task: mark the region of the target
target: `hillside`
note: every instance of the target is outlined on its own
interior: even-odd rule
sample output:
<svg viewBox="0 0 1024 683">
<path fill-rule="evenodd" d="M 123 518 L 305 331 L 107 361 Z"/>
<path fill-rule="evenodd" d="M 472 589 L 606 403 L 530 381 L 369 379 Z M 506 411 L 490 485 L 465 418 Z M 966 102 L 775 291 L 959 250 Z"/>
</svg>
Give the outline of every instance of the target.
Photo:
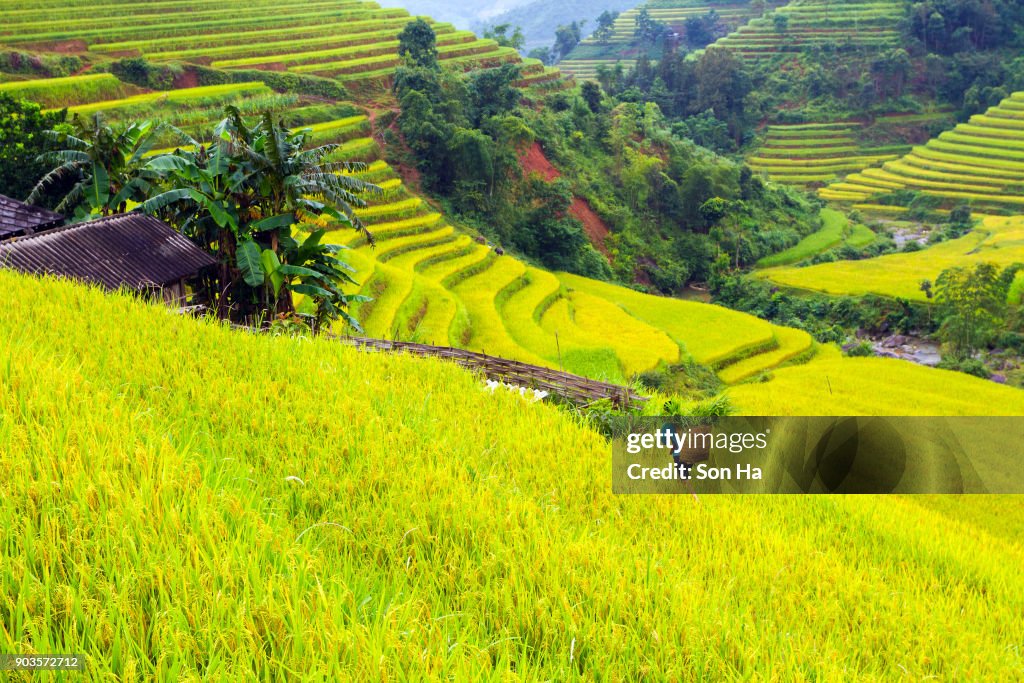
<svg viewBox="0 0 1024 683">
<path fill-rule="evenodd" d="M 878 52 L 901 44 L 897 24 L 904 14 L 904 2 L 900 0 L 847 0 L 838 3 L 833 0 L 793 0 L 765 17 L 756 19 L 741 27 L 734 33 L 720 39 L 712 46 L 730 49 L 747 63 L 774 60 L 776 56 L 822 49 L 843 53 Z"/>
<path fill-rule="evenodd" d="M 82 0 L 69 3 L 45 0 L 28 8 L 9 5 L 0 10 L 0 45 L 29 50 L 53 50 L 81 55 L 90 62 L 112 57 L 142 56 L 155 63 L 190 62 L 228 70 L 260 70 L 329 78 L 356 89 L 382 86 L 398 65 L 397 36 L 410 19 L 409 11 L 399 8 L 382 8 L 374 2 L 355 0 L 310 3 L 297 0 L 212 2 L 208 0 L 186 3 L 177 0 L 107 5 L 97 8 Z M 519 61 L 518 52 L 444 23 L 431 22 L 438 37 L 439 60 L 464 70 Z M 78 7 L 89 9 L 78 18 L 67 21 L 67 13 Z M 111 24 L 126 12 L 131 12 L 131 21 Z"/>
<path fill-rule="evenodd" d="M 635 0 L 599 0 L 595 1 L 575 0 L 553 3 L 542 0 L 533 0 L 479 22 L 477 26 L 482 31 L 484 27 L 505 24 L 521 27 L 525 38 L 523 50 L 527 52 L 535 48 L 552 45 L 555 41 L 557 27 L 576 21 L 584 21 L 583 34 L 590 33 L 596 26 L 598 17 L 603 11 L 621 12 L 628 10 L 636 4 Z"/>
<path fill-rule="evenodd" d="M 608 488 L 606 443 L 563 412 L 502 392 L 490 393 L 468 373 L 438 362 L 363 353 L 331 343 L 247 335 L 86 288 L 0 273 L 0 284 L 20 292 L 1 321 L 2 355 L 0 452 L 8 475 L 0 485 L 0 521 L 6 555 L 1 572 L 6 649 L 83 653 L 91 672 L 130 678 L 233 680 L 250 676 L 310 680 L 358 677 L 464 678 L 514 673 L 532 678 L 586 678 L 646 671 L 655 676 L 731 678 L 767 670 L 795 676 L 890 678 L 894 661 L 913 676 L 1005 680 L 1020 673 L 1020 659 L 1006 654 L 1021 637 L 1021 549 L 1011 520 L 1022 511 L 1013 497 L 975 497 L 953 503 L 921 497 L 706 497 L 696 506 L 688 498 L 614 497 Z M 749 614 L 757 613 L 763 628 L 749 629 Z"/>
<path fill-rule="evenodd" d="M 730 32 L 759 16 L 762 10 L 747 2 L 732 2 L 728 0 L 649 0 L 620 13 L 609 36 L 601 38 L 590 34 L 558 66 L 579 78 L 594 78 L 600 65 L 611 68 L 618 64 L 628 68 L 633 65 L 639 55 L 644 54 L 656 58 L 668 49 L 678 49 L 678 42 L 685 41 L 687 33 L 687 20 L 703 18 L 714 12 L 713 30 L 722 33 Z M 677 35 L 675 39 L 663 36 L 651 42 L 637 37 L 637 19 L 644 9 L 652 20 L 663 26 L 669 33 Z"/>
<path fill-rule="evenodd" d="M 914 191 L 936 199 L 935 204 L 946 208 L 968 203 L 981 210 L 1020 212 L 1024 206 L 1021 190 L 1024 185 L 1024 91 L 1011 95 L 999 104 L 931 140 L 900 158 L 850 176 L 819 191 L 823 199 L 858 204 L 891 204 L 895 193 Z"/>
<path fill-rule="evenodd" d="M 372 113 L 347 102 L 324 103 L 320 97 L 275 92 L 260 82 L 145 92 L 104 74 L 8 83 L 0 88 L 40 99 L 54 106 L 77 102 L 68 113 L 85 115 L 100 112 L 111 122 L 126 122 L 145 117 L 164 121 L 198 135 L 209 131 L 230 103 L 247 116 L 270 110 L 294 127 L 310 127 L 317 143 L 339 143 L 338 157 L 370 164 L 357 177 L 378 184 L 385 193 L 357 212 L 376 237 L 375 247 L 349 229 L 330 233 L 329 241 L 353 247 L 345 256 L 355 268 L 359 291 L 373 300 L 353 309 L 369 335 L 467 348 L 621 383 L 641 374 L 693 361 L 711 368 L 725 386 L 766 379 L 788 366 L 803 365 L 810 392 L 818 361 L 828 362 L 830 372 L 860 376 L 856 362 L 836 358 L 833 348 L 816 344 L 806 332 L 776 325 L 717 306 L 653 296 L 567 274 L 555 274 L 502 254 L 447 219 L 432 203 L 406 185 L 400 173 L 382 158 L 381 131 L 374 129 Z M 969 413 L 988 411 L 987 394 L 1002 389 L 971 378 L 950 375 L 943 381 L 961 383 L 968 398 L 952 401 L 938 392 L 924 404 L 937 412 Z M 900 412 L 900 402 L 875 401 L 872 408 L 850 397 L 823 399 L 804 408 L 825 413 L 860 412 Z M 934 371 L 886 360 L 887 376 L 898 375 L 911 385 L 931 386 Z M 738 392 L 740 409 L 762 403 L 761 393 L 774 394 L 768 381 L 766 392 Z M 169 137 L 162 143 L 171 146 L 177 141 Z"/>
</svg>

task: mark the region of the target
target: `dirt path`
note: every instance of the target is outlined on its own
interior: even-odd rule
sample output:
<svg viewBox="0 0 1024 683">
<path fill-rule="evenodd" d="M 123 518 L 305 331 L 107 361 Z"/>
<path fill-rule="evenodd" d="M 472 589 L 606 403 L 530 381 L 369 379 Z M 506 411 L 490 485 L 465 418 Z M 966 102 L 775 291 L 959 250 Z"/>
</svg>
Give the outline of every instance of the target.
<svg viewBox="0 0 1024 683">
<path fill-rule="evenodd" d="M 585 231 L 593 246 L 607 257 L 608 253 L 605 241 L 610 231 L 607 225 L 593 209 L 585 199 L 575 196 L 569 212 L 582 223 Z M 547 181 L 551 181 L 561 176 L 557 169 L 549 162 L 539 144 L 535 141 L 521 158 L 521 162 L 525 173 L 538 173 Z"/>
</svg>

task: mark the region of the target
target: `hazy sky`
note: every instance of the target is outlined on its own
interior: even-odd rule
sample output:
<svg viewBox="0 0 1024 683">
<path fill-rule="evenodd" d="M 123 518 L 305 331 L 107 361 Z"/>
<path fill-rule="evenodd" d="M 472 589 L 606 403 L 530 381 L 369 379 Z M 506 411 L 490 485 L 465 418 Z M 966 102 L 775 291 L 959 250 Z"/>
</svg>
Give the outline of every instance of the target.
<svg viewBox="0 0 1024 683">
<path fill-rule="evenodd" d="M 380 5 L 387 7 L 404 7 L 414 14 L 428 15 L 438 20 L 454 23 L 461 29 L 471 29 L 476 22 L 486 20 L 520 5 L 527 4 L 528 0 L 376 0 Z"/>
</svg>

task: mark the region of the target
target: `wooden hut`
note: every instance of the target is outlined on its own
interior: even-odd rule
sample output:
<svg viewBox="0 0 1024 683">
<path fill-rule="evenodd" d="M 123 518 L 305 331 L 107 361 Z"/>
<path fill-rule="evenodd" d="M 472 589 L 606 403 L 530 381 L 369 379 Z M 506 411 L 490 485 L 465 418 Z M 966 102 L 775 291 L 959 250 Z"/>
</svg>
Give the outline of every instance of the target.
<svg viewBox="0 0 1024 683">
<path fill-rule="evenodd" d="M 100 285 L 109 290 L 125 288 L 156 298 L 162 298 L 169 306 L 183 306 L 186 302 L 186 281 L 204 269 L 216 265 L 216 260 L 172 228 L 158 219 L 138 213 L 127 213 L 76 224 L 0 243 L 0 266 L 34 274 L 51 274 Z"/>
<path fill-rule="evenodd" d="M 29 205 L 0 194 L 0 241 L 14 237 L 29 235 L 61 226 L 65 220 L 62 215 L 37 206 Z"/>
</svg>

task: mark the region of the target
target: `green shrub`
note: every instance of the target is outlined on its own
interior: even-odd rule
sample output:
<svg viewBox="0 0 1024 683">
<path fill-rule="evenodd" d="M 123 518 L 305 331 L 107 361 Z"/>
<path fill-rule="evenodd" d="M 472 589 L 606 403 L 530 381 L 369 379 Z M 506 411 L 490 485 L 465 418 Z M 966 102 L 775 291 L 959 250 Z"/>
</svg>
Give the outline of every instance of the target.
<svg viewBox="0 0 1024 683">
<path fill-rule="evenodd" d="M 991 378 L 992 374 L 991 370 L 980 360 L 975 358 L 969 358 L 962 360 L 946 357 L 939 363 L 938 367 L 944 369 L 952 370 L 960 372 L 985 379 Z"/>
</svg>

